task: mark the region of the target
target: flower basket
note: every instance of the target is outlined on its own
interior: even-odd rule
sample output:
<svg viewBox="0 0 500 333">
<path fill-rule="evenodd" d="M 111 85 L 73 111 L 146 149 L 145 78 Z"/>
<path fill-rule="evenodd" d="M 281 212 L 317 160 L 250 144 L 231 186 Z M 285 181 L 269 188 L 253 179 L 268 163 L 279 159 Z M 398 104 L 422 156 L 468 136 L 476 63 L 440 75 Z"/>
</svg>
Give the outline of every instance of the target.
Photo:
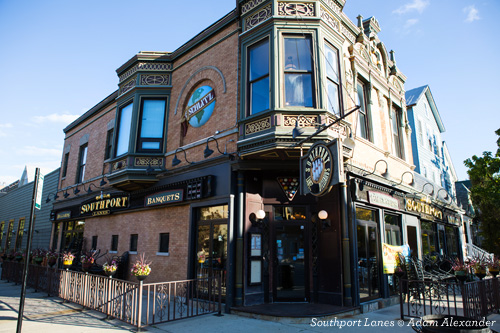
<svg viewBox="0 0 500 333">
<path fill-rule="evenodd" d="M 52 267 L 56 264 L 57 260 L 57 258 L 48 258 L 47 264 L 51 267 Z"/>
<path fill-rule="evenodd" d="M 88 263 L 82 263 L 82 269 L 84 272 L 88 272 L 92 266 L 93 264 L 94 263 L 90 263 L 86 262 Z"/>
<path fill-rule="evenodd" d="M 63 264 L 66 268 L 67 267 L 71 266 L 73 261 L 71 260 L 63 260 Z"/>
<path fill-rule="evenodd" d="M 104 263 L 102 267 L 104 272 L 108 277 L 112 277 L 116 272 L 117 270 L 117 266 L 116 261 L 113 260 L 109 265 L 107 262 Z"/>
<path fill-rule="evenodd" d="M 16 255 L 14 258 L 17 262 L 21 262 L 23 260 L 23 256 L 21 255 Z"/>
<path fill-rule="evenodd" d="M 82 264 L 82 269 L 84 272 L 88 272 L 94 263 L 95 262 L 94 253 L 95 252 L 87 252 L 80 257 L 80 260 Z"/>
<path fill-rule="evenodd" d="M 136 261 L 131 270 L 131 273 L 135 276 L 136 276 L 139 281 L 143 281 L 151 272 L 150 263 L 145 260 L 144 253 L 140 258 L 140 259 Z"/>
<path fill-rule="evenodd" d="M 34 260 L 35 264 L 40 265 L 41 265 L 43 261 L 43 257 L 35 257 Z"/>
</svg>

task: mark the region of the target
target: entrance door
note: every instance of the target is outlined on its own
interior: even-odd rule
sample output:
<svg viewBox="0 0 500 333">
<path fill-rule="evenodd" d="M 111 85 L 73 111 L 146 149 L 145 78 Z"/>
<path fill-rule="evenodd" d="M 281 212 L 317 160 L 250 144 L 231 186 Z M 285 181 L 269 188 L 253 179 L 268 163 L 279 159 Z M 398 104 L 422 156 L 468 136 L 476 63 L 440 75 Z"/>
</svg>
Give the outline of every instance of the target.
<svg viewBox="0 0 500 333">
<path fill-rule="evenodd" d="M 299 223 L 289 224 L 281 223 L 275 227 L 275 261 L 274 296 L 276 301 L 307 301 L 306 285 L 307 277 L 307 263 L 305 250 L 306 246 L 305 237 L 305 223 Z"/>
<path fill-rule="evenodd" d="M 358 220 L 357 225 L 358 262 L 358 269 L 359 291 L 360 300 L 364 301 L 368 299 L 379 297 L 380 288 L 379 269 L 378 240 L 378 232 L 377 223 L 375 222 L 362 221 Z"/>
</svg>

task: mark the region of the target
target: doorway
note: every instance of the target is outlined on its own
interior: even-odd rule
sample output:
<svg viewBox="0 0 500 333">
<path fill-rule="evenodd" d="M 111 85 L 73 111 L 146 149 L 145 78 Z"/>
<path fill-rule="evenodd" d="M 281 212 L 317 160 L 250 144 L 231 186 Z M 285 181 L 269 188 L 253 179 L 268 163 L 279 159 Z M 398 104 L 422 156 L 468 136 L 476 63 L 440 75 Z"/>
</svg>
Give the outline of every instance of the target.
<svg viewBox="0 0 500 333">
<path fill-rule="evenodd" d="M 358 263 L 358 274 L 359 296 L 361 302 L 380 297 L 380 276 L 379 272 L 380 268 L 379 245 L 379 236 L 378 225 L 376 221 L 376 211 L 357 207 L 356 209 L 357 225 L 357 241 Z"/>
</svg>

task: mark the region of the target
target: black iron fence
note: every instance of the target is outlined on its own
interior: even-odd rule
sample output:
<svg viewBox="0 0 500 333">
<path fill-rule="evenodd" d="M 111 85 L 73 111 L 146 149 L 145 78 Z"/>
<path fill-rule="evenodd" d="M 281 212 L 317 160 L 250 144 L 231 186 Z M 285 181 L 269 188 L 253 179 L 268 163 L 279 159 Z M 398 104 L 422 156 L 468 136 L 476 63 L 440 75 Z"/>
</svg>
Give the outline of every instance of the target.
<svg viewBox="0 0 500 333">
<path fill-rule="evenodd" d="M 461 316 L 479 320 L 499 311 L 500 309 L 500 283 L 498 278 L 492 278 L 490 279 L 480 280 L 471 282 L 461 283 L 443 281 L 423 280 L 408 280 L 402 279 L 399 284 L 400 288 L 400 313 L 403 320 L 407 317 L 414 317 L 419 318 L 428 315 L 448 315 Z"/>
<path fill-rule="evenodd" d="M 63 299 L 103 313 L 110 317 L 118 319 L 139 328 L 154 324 L 212 313 L 221 313 L 222 307 L 222 283 L 220 276 L 208 277 L 189 280 L 146 284 L 142 282 L 137 283 L 91 274 L 36 265 L 30 265 L 27 286 Z M 22 283 L 22 273 L 24 266 L 23 262 L 3 261 L 1 279 L 17 283 Z"/>
</svg>

